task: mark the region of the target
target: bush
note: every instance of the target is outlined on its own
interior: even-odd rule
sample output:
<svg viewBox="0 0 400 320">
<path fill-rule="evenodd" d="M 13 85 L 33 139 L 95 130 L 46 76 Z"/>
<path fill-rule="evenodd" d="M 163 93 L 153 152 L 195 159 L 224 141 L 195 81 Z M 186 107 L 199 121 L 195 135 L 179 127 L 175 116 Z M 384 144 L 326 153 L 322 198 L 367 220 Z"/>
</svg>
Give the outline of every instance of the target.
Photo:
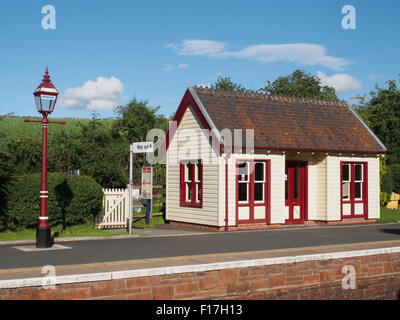
<svg viewBox="0 0 400 320">
<path fill-rule="evenodd" d="M 388 194 L 385 192 L 380 192 L 380 205 L 381 207 L 385 207 L 387 205 L 388 201 Z"/>
<path fill-rule="evenodd" d="M 84 176 L 72 176 L 56 173 L 50 173 L 48 176 L 48 213 L 50 226 L 62 225 L 64 227 L 88 222 L 92 219 L 101 211 L 103 194 L 101 186 L 95 182 L 92 178 Z M 16 178 L 15 184 L 11 187 L 8 200 L 7 225 L 8 229 L 15 230 L 25 228 L 33 228 L 37 226 L 40 213 L 40 200 L 41 174 L 27 174 Z"/>
<path fill-rule="evenodd" d="M 386 193 L 391 194 L 393 189 L 393 181 L 392 176 L 388 174 L 383 176 L 381 182 L 381 191 Z"/>
<path fill-rule="evenodd" d="M 396 163 L 391 166 L 391 170 L 393 182 L 393 191 L 397 193 L 400 193 L 400 164 Z"/>
<path fill-rule="evenodd" d="M 385 174 L 387 175 L 382 176 L 381 182 L 381 186 L 380 201 L 381 206 L 385 206 L 389 200 L 391 196 L 393 188 L 393 180 L 391 175 L 389 174 Z"/>
</svg>

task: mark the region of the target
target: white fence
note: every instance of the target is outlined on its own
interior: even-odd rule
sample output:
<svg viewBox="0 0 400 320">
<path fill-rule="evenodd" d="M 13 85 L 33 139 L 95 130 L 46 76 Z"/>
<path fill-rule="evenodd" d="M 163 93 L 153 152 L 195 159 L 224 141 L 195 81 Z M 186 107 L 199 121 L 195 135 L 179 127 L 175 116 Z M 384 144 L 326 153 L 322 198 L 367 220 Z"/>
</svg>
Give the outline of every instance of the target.
<svg viewBox="0 0 400 320">
<path fill-rule="evenodd" d="M 129 189 L 103 189 L 104 196 L 103 199 L 103 206 L 101 214 L 98 218 L 96 225 L 99 228 L 127 228 L 128 224 L 129 214 Z"/>
</svg>

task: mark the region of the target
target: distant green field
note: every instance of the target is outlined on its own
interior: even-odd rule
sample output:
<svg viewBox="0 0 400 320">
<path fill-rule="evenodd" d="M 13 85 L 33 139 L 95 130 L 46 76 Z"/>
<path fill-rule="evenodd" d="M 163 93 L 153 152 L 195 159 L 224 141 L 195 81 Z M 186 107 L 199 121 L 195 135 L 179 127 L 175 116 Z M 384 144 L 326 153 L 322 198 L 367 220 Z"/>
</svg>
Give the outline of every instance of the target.
<svg viewBox="0 0 400 320">
<path fill-rule="evenodd" d="M 15 117 L 12 116 L 8 117 L 0 117 L 0 134 L 4 134 L 8 137 L 12 137 L 18 135 L 30 135 L 34 136 L 41 135 L 42 131 L 42 126 L 38 123 L 25 123 L 23 119 L 39 120 L 42 118 L 28 117 Z M 48 118 L 52 121 L 65 121 L 67 125 L 59 125 L 55 124 L 53 125 L 49 124 L 49 136 L 52 133 L 58 132 L 62 130 L 66 132 L 73 132 L 79 129 L 78 123 L 86 124 L 92 119 L 74 118 Z M 115 120 L 111 119 L 100 119 L 99 121 L 106 126 L 111 128 L 112 125 Z"/>
</svg>

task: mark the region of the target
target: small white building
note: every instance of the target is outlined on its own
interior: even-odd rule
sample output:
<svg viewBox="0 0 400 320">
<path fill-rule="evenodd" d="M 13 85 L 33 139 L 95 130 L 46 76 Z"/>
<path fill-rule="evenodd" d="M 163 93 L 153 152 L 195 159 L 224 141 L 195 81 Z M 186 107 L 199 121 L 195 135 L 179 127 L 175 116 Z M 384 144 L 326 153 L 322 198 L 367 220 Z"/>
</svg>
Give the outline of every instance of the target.
<svg viewBox="0 0 400 320">
<path fill-rule="evenodd" d="M 166 169 L 166 218 L 171 224 L 194 225 L 219 230 L 231 230 L 273 227 L 286 224 L 337 223 L 374 222 L 380 214 L 379 158 L 388 152 L 385 147 L 351 107 L 346 102 L 296 98 L 290 98 L 250 93 L 238 93 L 191 86 L 186 92 L 170 126 L 164 144 L 167 150 Z"/>
</svg>

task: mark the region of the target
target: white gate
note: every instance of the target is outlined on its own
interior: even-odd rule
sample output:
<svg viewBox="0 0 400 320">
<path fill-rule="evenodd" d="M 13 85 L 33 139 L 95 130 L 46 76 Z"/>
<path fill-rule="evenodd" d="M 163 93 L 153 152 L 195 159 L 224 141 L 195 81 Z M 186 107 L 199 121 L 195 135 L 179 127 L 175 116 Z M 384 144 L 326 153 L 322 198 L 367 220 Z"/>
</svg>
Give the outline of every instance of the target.
<svg viewBox="0 0 400 320">
<path fill-rule="evenodd" d="M 96 225 L 99 228 L 127 228 L 128 224 L 129 214 L 129 189 L 103 189 L 104 196 L 103 199 L 103 206 L 101 214 L 98 218 Z"/>
</svg>

